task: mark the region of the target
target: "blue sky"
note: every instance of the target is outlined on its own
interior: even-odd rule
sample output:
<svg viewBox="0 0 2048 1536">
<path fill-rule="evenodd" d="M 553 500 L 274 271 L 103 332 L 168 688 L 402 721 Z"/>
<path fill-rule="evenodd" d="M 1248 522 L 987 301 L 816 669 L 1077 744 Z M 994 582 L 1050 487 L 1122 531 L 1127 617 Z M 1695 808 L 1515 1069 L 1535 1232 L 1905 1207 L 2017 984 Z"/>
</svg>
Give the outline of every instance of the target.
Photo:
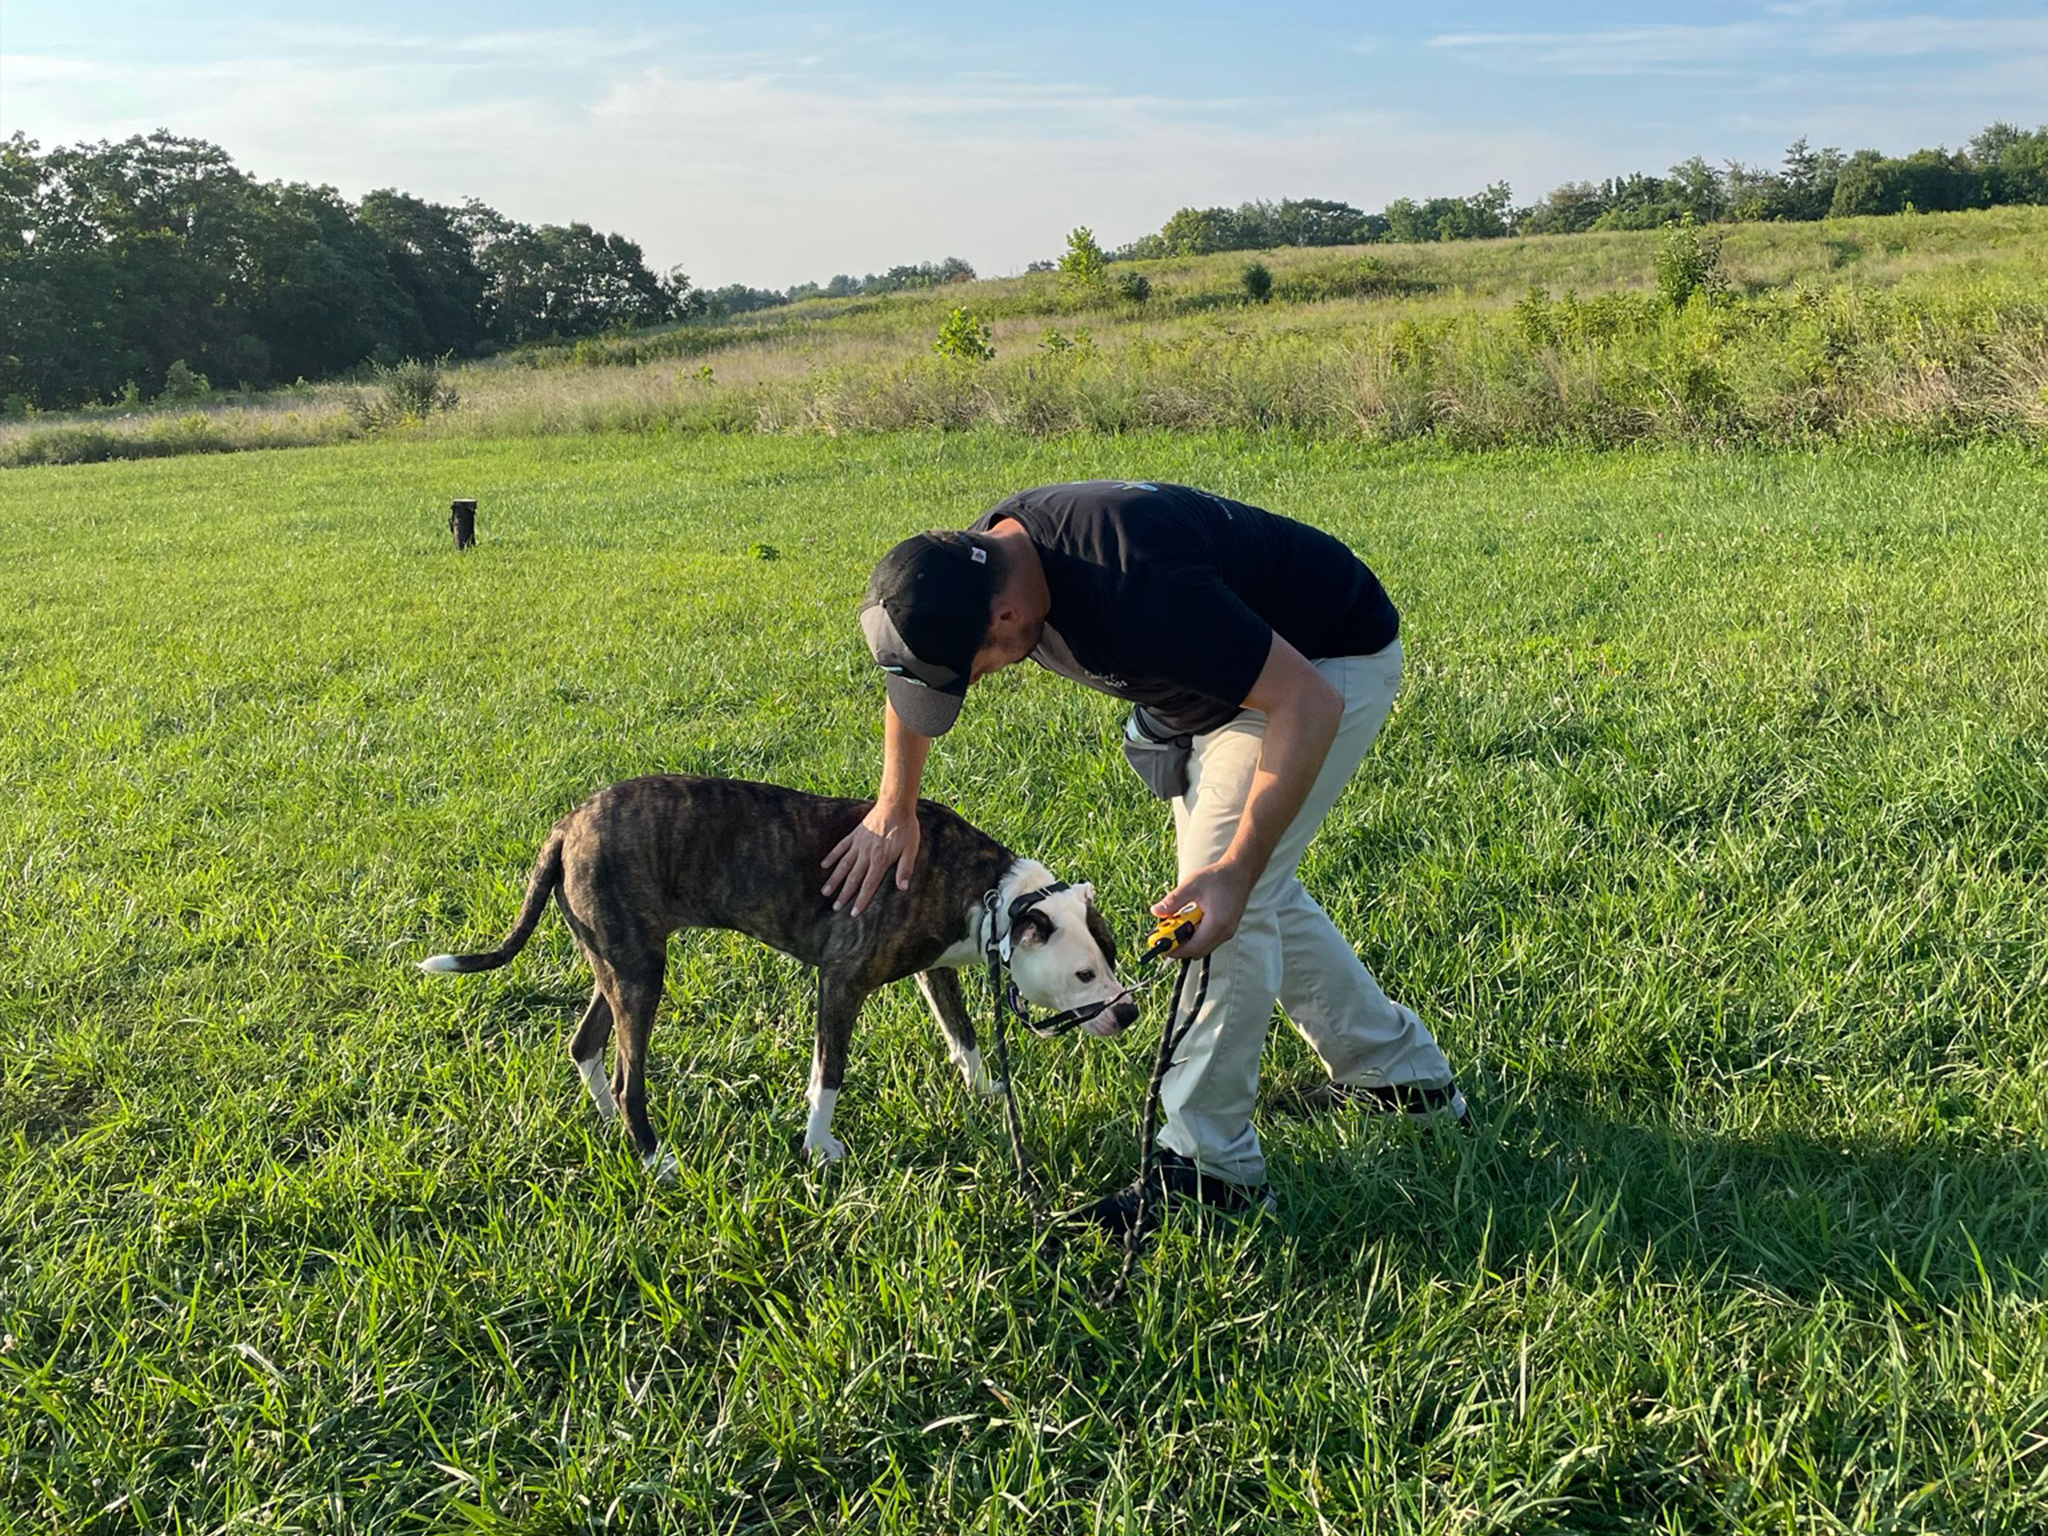
<svg viewBox="0 0 2048 1536">
<path fill-rule="evenodd" d="M 1664 167 L 1690 154 L 1774 165 L 1791 140 L 1895 152 L 1963 141 L 1991 121 L 2048 122 L 2048 9 L 2038 1 L 1730 0 L 1714 5 L 1596 3 L 1379 5 L 1209 3 L 975 5 L 908 0 L 883 5 L 593 4 L 296 5 L 235 0 L 10 0 L 0 15 L 0 133 L 23 131 L 46 146 L 165 128 L 218 143 L 254 175 L 331 184 L 352 197 L 386 185 L 444 202 L 475 196 L 528 223 L 583 220 L 641 241 L 653 266 L 679 265 L 700 283 L 777 285 L 959 254 L 990 276 L 1056 253 L 1078 223 L 1112 246 L 1158 227 L 1177 207 L 1290 196 L 1333 196 L 1373 210 L 1395 197 L 1465 193 L 1504 178 L 1527 203 L 1561 182 Z"/>
</svg>

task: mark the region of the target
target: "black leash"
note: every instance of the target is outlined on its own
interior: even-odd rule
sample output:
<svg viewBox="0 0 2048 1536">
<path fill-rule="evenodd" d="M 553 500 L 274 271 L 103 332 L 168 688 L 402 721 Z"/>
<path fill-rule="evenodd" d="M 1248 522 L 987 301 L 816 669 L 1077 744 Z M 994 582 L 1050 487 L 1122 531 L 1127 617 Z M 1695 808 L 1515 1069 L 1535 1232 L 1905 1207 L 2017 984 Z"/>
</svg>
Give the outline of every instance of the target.
<svg viewBox="0 0 2048 1536">
<path fill-rule="evenodd" d="M 1125 1252 L 1117 1280 L 1106 1298 L 1113 1303 L 1124 1295 L 1145 1236 L 1150 1212 L 1156 1154 L 1158 1108 L 1163 1081 L 1205 1001 L 1209 983 L 1209 955 L 1204 955 L 1197 961 L 1180 961 L 1167 1017 L 1162 1026 L 1160 1045 L 1139 1122 L 1140 1164 L 1137 1213 L 1125 1237 Z M 1190 967 L 1199 966 L 1199 975 L 1194 1001 L 1183 1019 L 1179 1012 Z"/>
<path fill-rule="evenodd" d="M 998 889 L 986 891 L 982 902 L 987 924 L 984 950 L 991 998 L 993 1050 L 1002 1085 L 1006 1121 L 1021 1195 L 1036 1227 L 1043 1229 L 1048 1221 L 1030 1165 L 1007 1050 L 1006 1016 L 1011 1013 L 1040 1036 L 1054 1039 L 1112 1006 L 1106 1003 L 1071 1009 L 1034 1025 L 1013 980 L 1006 985 L 1003 976 L 1017 924 L 1036 904 L 1069 886 L 1059 882 L 1016 897 L 1008 908 L 1009 927 L 1001 937 L 996 930 L 1000 896 Z M 1140 1168 L 1137 1217 L 1126 1236 L 1125 1257 L 1108 1300 L 1113 1302 L 1124 1293 L 1147 1227 L 1156 1157 L 1158 1106 L 1164 1079 L 1206 999 L 1210 972 L 1207 954 L 1197 962 L 1179 962 L 1172 995 L 1139 1124 Z M 1163 921 L 1141 960 L 1164 958 L 1194 931 L 1200 920 L 1199 910 L 1189 908 Z M 1191 965 L 1200 965 L 1193 1003 L 1183 1019 L 1179 1010 Z"/>
<path fill-rule="evenodd" d="M 1063 880 L 1016 896 L 1007 908 L 1008 927 L 998 933 L 999 889 L 991 888 L 981 900 L 987 923 L 984 948 L 991 997 L 993 1049 L 1002 1084 L 1006 1118 L 1021 1194 L 1037 1225 L 1043 1226 L 1047 1217 L 1031 1172 L 1007 1051 L 1006 1017 L 1011 1014 L 1041 1038 L 1057 1038 L 1113 1007 L 1116 1000 L 1073 1008 L 1034 1023 L 1014 981 L 1005 982 L 1003 972 L 1010 962 L 1013 942 L 1019 923 L 1042 901 L 1071 887 Z M 1121 996 L 1132 995 L 1129 988 Z"/>
<path fill-rule="evenodd" d="M 996 917 L 1000 897 L 997 889 L 990 889 L 982 899 L 988 925 L 985 948 L 992 1013 L 992 1034 L 997 1069 L 1001 1077 L 1006 1119 L 1021 1195 L 1036 1227 L 1043 1225 L 1045 1215 L 1030 1168 L 1008 1055 L 1005 1022 L 1006 1012 L 1014 1010 L 1029 1026 L 1029 1018 L 1012 982 L 1006 991 L 1002 972 L 1008 956 L 1008 944 L 998 937 Z M 1063 882 L 1017 898 L 1010 910 L 1012 933 L 1018 916 L 1049 895 L 1067 887 Z M 1082 1021 L 1076 1016 L 1059 1033 Z"/>
</svg>

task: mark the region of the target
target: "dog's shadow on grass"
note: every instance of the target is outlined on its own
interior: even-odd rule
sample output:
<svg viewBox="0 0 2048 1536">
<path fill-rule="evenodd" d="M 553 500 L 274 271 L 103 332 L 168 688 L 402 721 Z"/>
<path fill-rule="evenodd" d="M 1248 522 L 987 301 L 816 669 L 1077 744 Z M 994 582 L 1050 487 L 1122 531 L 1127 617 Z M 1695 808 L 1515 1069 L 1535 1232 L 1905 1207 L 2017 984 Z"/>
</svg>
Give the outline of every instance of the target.
<svg viewBox="0 0 2048 1536">
<path fill-rule="evenodd" d="M 1911 1140 L 1784 1131 L 1735 1135 L 1623 1118 L 1533 1094 L 1500 1107 L 1479 1106 L 1468 1128 L 1319 1124 L 1290 1134 L 1271 1116 L 1261 1123 L 1290 1231 L 1309 1263 L 1355 1264 L 1361 1228 L 1411 1250 L 1424 1266 L 1463 1270 L 1475 1263 L 1575 1277 L 1648 1271 L 1665 1280 L 1759 1286 L 1791 1297 L 1814 1298 L 1828 1290 L 1910 1296 L 1939 1305 L 1966 1292 L 2048 1296 L 2048 1151 L 1966 1118 Z"/>
</svg>

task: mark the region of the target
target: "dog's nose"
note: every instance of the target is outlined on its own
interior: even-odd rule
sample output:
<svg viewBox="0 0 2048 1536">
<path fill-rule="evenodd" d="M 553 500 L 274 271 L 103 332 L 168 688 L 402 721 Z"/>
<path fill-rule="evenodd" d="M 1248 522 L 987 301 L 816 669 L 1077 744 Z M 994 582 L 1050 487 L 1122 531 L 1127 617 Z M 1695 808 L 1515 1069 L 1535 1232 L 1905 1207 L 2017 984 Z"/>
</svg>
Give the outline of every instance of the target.
<svg viewBox="0 0 2048 1536">
<path fill-rule="evenodd" d="M 1136 1022 L 1139 1016 L 1139 1008 L 1136 1002 L 1129 999 L 1124 999 L 1112 1005 L 1108 1011 L 1114 1029 L 1120 1032 Z"/>
</svg>

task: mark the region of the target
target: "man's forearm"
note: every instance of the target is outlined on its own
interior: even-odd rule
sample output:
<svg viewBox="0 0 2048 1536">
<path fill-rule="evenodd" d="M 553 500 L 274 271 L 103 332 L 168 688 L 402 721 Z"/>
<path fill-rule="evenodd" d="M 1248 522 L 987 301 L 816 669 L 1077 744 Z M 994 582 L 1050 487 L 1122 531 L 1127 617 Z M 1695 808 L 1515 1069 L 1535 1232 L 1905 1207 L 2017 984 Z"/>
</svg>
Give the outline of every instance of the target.
<svg viewBox="0 0 2048 1536">
<path fill-rule="evenodd" d="M 885 706 L 883 769 L 877 796 L 877 806 L 889 812 L 914 815 L 924 769 L 933 740 L 914 731 L 904 724 L 892 707 Z"/>
<path fill-rule="evenodd" d="M 1301 704 L 1269 715 L 1256 771 L 1235 835 L 1220 863 L 1238 875 L 1247 891 L 1262 874 L 1280 840 L 1308 798 L 1334 740 L 1341 717 L 1341 702 L 1333 708 L 1323 700 L 1305 700 Z"/>
</svg>

